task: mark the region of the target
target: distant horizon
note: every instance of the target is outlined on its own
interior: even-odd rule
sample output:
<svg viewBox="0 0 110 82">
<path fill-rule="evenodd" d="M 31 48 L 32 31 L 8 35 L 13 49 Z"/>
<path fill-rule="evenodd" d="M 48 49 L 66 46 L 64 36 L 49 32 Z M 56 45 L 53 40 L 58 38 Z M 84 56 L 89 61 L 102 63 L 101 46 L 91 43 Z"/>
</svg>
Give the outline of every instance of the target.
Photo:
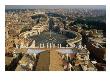
<svg viewBox="0 0 110 82">
<path fill-rule="evenodd" d="M 67 9 L 74 9 L 78 8 L 85 9 L 106 9 L 106 5 L 5 5 L 5 9 L 55 9 L 56 7 L 56 9 L 60 8 L 64 9 L 62 8 Z"/>
</svg>

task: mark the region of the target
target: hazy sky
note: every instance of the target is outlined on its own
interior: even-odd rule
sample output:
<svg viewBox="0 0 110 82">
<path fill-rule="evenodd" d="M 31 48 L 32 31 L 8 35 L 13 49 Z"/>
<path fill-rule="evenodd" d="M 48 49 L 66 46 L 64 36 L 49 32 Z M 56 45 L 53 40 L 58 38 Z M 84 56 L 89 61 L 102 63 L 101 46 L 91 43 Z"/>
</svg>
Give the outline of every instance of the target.
<svg viewBox="0 0 110 82">
<path fill-rule="evenodd" d="M 5 8 L 8 9 L 34 9 L 43 8 L 47 9 L 52 8 L 88 8 L 101 9 L 106 9 L 106 6 L 104 5 L 6 5 Z"/>
</svg>

